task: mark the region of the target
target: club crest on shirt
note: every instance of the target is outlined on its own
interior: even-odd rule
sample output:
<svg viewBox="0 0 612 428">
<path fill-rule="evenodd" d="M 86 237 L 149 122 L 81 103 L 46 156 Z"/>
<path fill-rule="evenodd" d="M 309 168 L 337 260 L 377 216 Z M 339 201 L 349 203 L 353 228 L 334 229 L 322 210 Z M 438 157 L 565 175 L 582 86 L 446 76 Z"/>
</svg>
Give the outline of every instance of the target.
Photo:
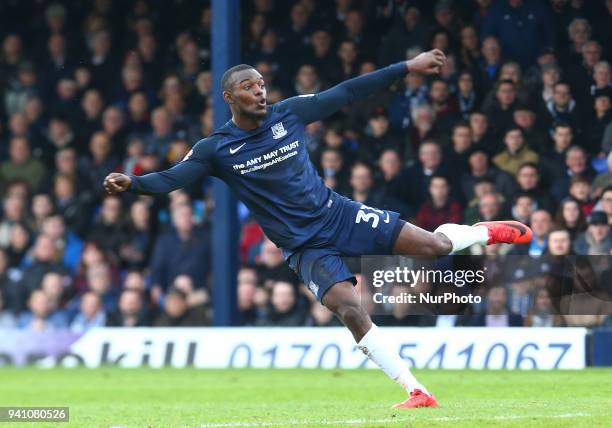
<svg viewBox="0 0 612 428">
<path fill-rule="evenodd" d="M 191 149 L 185 156 L 182 160 L 183 161 L 185 161 L 189 159 L 193 153 L 193 149 Z"/>
<path fill-rule="evenodd" d="M 287 135 L 287 131 L 285 130 L 283 125 L 281 121 L 271 127 L 272 135 L 273 139 L 279 139 Z"/>
</svg>

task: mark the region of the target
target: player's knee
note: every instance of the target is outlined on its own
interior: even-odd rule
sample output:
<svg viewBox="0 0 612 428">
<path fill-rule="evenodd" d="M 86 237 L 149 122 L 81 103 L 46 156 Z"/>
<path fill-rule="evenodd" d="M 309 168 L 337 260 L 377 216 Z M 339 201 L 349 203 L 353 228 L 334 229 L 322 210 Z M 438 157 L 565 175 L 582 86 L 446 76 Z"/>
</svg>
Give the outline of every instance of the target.
<svg viewBox="0 0 612 428">
<path fill-rule="evenodd" d="M 337 310 L 337 314 L 346 326 L 351 326 L 364 325 L 368 323 L 368 315 L 364 308 L 360 304 L 359 302 L 350 301 L 348 302 L 344 302 L 339 306 Z"/>
</svg>

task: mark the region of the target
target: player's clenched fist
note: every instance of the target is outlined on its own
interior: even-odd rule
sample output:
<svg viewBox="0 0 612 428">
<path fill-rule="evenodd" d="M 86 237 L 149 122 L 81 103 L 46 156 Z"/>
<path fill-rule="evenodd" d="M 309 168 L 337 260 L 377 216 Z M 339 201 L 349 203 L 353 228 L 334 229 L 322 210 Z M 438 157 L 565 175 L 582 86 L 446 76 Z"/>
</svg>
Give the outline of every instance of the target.
<svg viewBox="0 0 612 428">
<path fill-rule="evenodd" d="M 119 193 L 126 191 L 129 187 L 131 183 L 130 177 L 124 174 L 118 173 L 110 173 L 104 180 L 104 187 L 107 192 L 111 194 Z"/>
<path fill-rule="evenodd" d="M 421 53 L 412 59 L 406 62 L 408 68 L 410 72 L 413 72 L 425 74 L 430 74 L 439 73 L 446 60 L 445 54 L 441 51 L 436 49 L 430 51 Z"/>
</svg>

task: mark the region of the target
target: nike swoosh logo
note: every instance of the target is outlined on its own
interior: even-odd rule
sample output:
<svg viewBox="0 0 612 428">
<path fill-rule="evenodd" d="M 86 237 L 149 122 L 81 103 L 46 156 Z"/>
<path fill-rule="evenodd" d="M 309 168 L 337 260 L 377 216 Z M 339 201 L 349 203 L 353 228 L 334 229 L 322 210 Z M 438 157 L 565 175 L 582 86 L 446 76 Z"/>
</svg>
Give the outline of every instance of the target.
<svg viewBox="0 0 612 428">
<path fill-rule="evenodd" d="M 233 149 L 230 146 L 229 152 L 230 150 L 230 154 L 232 154 L 232 155 L 239 151 L 246 143 L 246 142 L 241 145 Z"/>
<path fill-rule="evenodd" d="M 512 223 L 505 223 L 506 225 L 507 226 L 515 229 L 519 231 L 521 236 L 525 235 L 527 231 L 525 227 L 524 226 Z"/>
</svg>

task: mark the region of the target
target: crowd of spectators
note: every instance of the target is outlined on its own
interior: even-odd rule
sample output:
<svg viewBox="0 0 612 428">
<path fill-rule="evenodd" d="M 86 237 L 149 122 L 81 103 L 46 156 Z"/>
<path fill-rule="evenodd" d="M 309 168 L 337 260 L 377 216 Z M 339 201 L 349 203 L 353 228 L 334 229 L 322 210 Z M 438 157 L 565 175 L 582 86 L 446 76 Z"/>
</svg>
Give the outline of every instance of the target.
<svg viewBox="0 0 612 428">
<path fill-rule="evenodd" d="M 437 47 L 448 57 L 439 76 L 427 77 L 411 73 L 388 90 L 341 110 L 327 120 L 308 125 L 306 146 L 327 187 L 367 205 L 398 211 L 404 219 L 430 231 L 445 222 L 463 223 L 512 218 L 532 225 L 535 237 L 529 245 L 471 248 L 471 254 L 532 256 L 602 255 L 605 264 L 589 271 L 592 281 L 611 284 L 612 218 L 612 43 L 612 0 L 334 0 L 243 0 L 242 5 L 242 60 L 255 66 L 267 83 L 269 104 L 291 96 L 315 93 L 342 81 Z M 0 326 L 33 329 L 69 328 L 79 332 L 95 326 L 193 326 L 210 324 L 213 285 L 210 264 L 213 199 L 210 179 L 166 196 L 104 195 L 101 181 L 111 171 L 140 175 L 169 167 L 183 158 L 193 144 L 213 130 L 211 59 L 211 10 L 208 1 L 97 0 L 79 1 L 0 1 L 0 187 L 2 202 L 0 221 Z M 242 324 L 264 326 L 339 325 L 333 315 L 313 298 L 283 261 L 282 254 L 241 207 L 240 268 L 237 293 Z M 404 306 L 391 307 L 382 325 L 598 325 L 612 321 L 602 313 L 573 320 L 555 313 L 547 290 L 520 276 L 506 278 L 488 289 L 484 305 L 472 308 L 469 317 L 412 316 Z"/>
</svg>

